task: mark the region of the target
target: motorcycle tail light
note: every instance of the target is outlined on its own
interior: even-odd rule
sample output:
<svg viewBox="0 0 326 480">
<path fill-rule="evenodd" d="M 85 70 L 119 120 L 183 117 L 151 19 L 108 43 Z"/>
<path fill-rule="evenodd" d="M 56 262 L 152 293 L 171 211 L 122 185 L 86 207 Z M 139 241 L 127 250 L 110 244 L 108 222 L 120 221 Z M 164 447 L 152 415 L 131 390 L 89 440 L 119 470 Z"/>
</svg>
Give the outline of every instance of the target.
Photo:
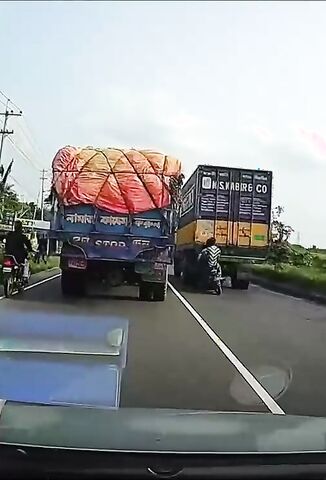
<svg viewBox="0 0 326 480">
<path fill-rule="evenodd" d="M 5 258 L 3 261 L 3 266 L 8 267 L 13 267 L 15 263 L 13 259 L 9 258 Z"/>
</svg>

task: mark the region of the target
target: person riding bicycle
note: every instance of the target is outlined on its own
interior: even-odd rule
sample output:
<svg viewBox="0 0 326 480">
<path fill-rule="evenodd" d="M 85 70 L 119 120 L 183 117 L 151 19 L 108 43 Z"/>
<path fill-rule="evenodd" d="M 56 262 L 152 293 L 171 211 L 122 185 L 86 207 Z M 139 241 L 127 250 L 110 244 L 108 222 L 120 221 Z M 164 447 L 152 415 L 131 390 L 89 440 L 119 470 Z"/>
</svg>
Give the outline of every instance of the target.
<svg viewBox="0 0 326 480">
<path fill-rule="evenodd" d="M 14 231 L 8 232 L 6 238 L 5 251 L 6 255 L 11 255 L 15 257 L 16 261 L 20 264 L 24 264 L 23 275 L 25 282 L 29 276 L 29 270 L 28 253 L 33 251 L 31 243 L 27 236 L 23 232 L 22 221 L 16 220 L 14 226 Z"/>
<path fill-rule="evenodd" d="M 221 250 L 216 244 L 216 240 L 213 236 L 206 241 L 203 249 L 199 255 L 198 259 L 200 267 L 200 284 L 203 286 L 207 285 L 208 280 L 210 273 L 215 269 L 218 277 L 222 275 L 221 267 L 219 263 L 219 259 L 221 254 Z"/>
</svg>

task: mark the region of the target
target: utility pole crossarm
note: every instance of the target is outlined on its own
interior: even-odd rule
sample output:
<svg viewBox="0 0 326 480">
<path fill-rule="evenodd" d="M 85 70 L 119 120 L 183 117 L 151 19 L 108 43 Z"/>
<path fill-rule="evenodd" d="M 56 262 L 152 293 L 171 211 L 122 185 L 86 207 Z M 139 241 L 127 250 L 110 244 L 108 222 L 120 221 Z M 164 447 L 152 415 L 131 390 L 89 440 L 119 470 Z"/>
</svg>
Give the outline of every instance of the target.
<svg viewBox="0 0 326 480">
<path fill-rule="evenodd" d="M 13 134 L 15 132 L 12 130 L 6 130 L 2 129 L 1 131 L 0 129 L 0 134 L 5 135 Z"/>
<path fill-rule="evenodd" d="M 21 110 L 19 113 L 12 112 L 14 111 L 8 111 L 8 110 L 5 112 L 0 112 L 0 116 L 6 116 L 4 117 L 8 116 L 6 117 L 13 116 L 21 116 L 22 114 Z"/>
</svg>

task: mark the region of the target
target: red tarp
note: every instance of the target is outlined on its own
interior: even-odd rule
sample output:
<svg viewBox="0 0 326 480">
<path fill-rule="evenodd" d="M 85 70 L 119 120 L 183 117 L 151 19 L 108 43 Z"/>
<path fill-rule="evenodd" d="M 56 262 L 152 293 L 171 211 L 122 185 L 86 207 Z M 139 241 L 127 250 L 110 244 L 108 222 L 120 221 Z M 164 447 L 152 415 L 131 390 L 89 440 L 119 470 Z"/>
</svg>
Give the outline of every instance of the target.
<svg viewBox="0 0 326 480">
<path fill-rule="evenodd" d="M 172 157 L 148 150 L 123 150 L 111 148 L 102 149 L 84 148 L 84 149 L 68 146 L 58 151 L 52 163 L 53 175 L 53 186 L 60 204 L 66 205 L 91 204 L 102 210 L 119 213 L 136 213 L 157 208 L 163 208 L 169 205 L 171 200 L 169 190 L 171 177 L 179 177 L 181 170 L 181 165 L 179 161 Z"/>
</svg>

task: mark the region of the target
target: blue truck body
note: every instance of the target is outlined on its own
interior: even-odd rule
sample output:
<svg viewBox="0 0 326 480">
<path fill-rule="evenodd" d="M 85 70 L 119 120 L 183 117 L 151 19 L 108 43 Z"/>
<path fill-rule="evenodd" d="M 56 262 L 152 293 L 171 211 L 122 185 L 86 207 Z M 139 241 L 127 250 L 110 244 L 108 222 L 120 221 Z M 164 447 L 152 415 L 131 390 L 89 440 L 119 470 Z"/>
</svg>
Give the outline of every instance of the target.
<svg viewBox="0 0 326 480">
<path fill-rule="evenodd" d="M 105 283 L 110 286 L 126 283 L 140 286 L 140 297 L 160 297 L 161 300 L 165 298 L 167 278 L 167 265 L 173 263 L 177 219 L 173 209 L 156 209 L 136 214 L 120 214 L 98 210 L 91 205 L 78 205 L 74 206 L 59 206 L 52 222 L 52 237 L 56 238 L 63 243 L 60 265 L 64 273 L 72 269 L 73 272 L 63 274 L 67 279 L 70 274 L 70 282 L 76 283 L 78 272 L 80 281 L 83 269 L 89 272 L 88 280 L 97 277 L 102 285 Z M 69 282 L 63 278 L 63 282 Z M 157 294 L 153 293 L 153 287 Z"/>
<path fill-rule="evenodd" d="M 83 249 L 88 259 L 135 261 L 138 257 L 141 262 L 141 253 L 149 249 L 157 250 L 157 254 L 165 253 L 164 263 L 172 263 L 172 251 L 174 244 L 174 238 L 171 230 L 170 211 L 153 210 L 133 215 L 110 213 L 96 209 L 89 205 L 78 205 L 76 206 L 62 207 L 56 214 L 52 227 L 57 237 L 61 240 L 66 241 Z"/>
</svg>

